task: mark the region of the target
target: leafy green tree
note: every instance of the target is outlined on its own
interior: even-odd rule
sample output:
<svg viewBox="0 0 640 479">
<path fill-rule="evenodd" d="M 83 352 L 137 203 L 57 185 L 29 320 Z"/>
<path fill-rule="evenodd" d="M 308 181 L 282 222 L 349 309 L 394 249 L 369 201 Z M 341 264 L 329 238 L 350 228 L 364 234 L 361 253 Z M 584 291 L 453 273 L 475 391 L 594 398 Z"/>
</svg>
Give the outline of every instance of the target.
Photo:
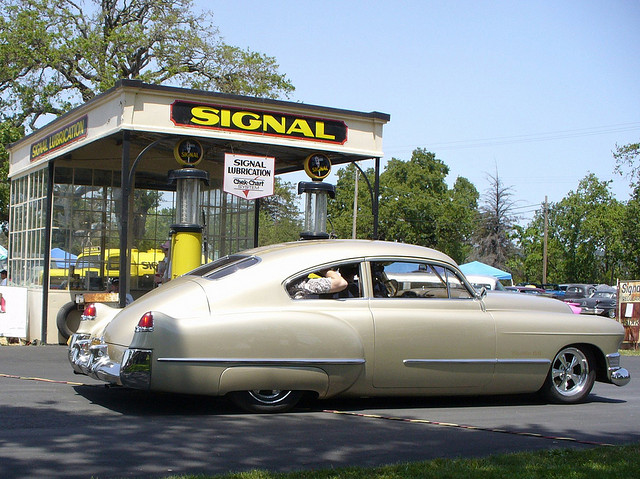
<svg viewBox="0 0 640 479">
<path fill-rule="evenodd" d="M 172 84 L 191 88 L 275 98 L 288 95 L 294 88 L 286 76 L 280 73 L 275 58 L 249 50 L 243 50 L 225 43 L 212 23 L 212 13 L 195 11 L 193 0 L 4 0 L 0 5 L 0 119 L 8 125 L 2 127 L 2 146 L 18 138 L 5 134 L 7 128 L 24 126 L 32 130 L 50 115 L 60 115 L 114 86 L 118 79 L 137 79 L 154 84 Z M 150 192 L 136 192 L 136 214 L 133 227 L 138 235 L 145 228 L 148 209 L 157 207 L 157 194 Z M 7 216 L 8 196 L 3 195 L 2 184 L 7 185 L 6 177 L 8 165 L 5 157 L 0 157 L 0 215 Z"/>
<path fill-rule="evenodd" d="M 351 238 L 353 234 L 353 222 L 356 176 L 358 176 L 358 182 L 356 220 L 356 238 L 373 238 L 373 219 L 371 199 L 371 194 L 366 182 L 361 173 L 355 165 L 350 164 L 337 172 L 338 180 L 336 184 L 336 198 L 329 201 L 328 210 L 331 232 L 340 238 Z M 372 167 L 363 172 L 373 187 L 375 173 Z"/>
<path fill-rule="evenodd" d="M 8 160 L 9 156 L 6 145 L 19 139 L 23 136 L 24 130 L 22 127 L 17 127 L 8 122 L 2 122 L 0 125 L 0 222 L 7 222 L 9 218 L 10 183 L 7 177 L 9 168 L 9 164 Z"/>
<path fill-rule="evenodd" d="M 623 174 L 627 171 L 626 175 L 630 180 L 632 186 L 636 186 L 640 181 L 640 143 L 633 143 L 621 146 L 616 145 L 616 149 L 613 155 L 616 161 L 615 170 L 618 174 Z"/>
<path fill-rule="evenodd" d="M 580 181 L 577 191 L 572 191 L 564 198 L 550 209 L 549 218 L 549 230 L 560 244 L 565 254 L 563 271 L 566 282 L 611 282 L 616 275 L 619 268 L 618 259 L 621 253 L 621 226 L 624 215 L 624 206 L 614 198 L 610 190 L 610 181 L 600 181 L 595 174 L 589 174 Z"/>
<path fill-rule="evenodd" d="M 258 237 L 259 245 L 265 245 L 298 240 L 302 231 L 302 222 L 300 218 L 300 212 L 297 207 L 296 202 L 296 197 L 297 193 L 295 187 L 292 183 L 283 181 L 276 176 L 274 188 L 274 195 L 269 197 L 260 199 L 260 213 Z"/>
<path fill-rule="evenodd" d="M 631 197 L 625 205 L 620 227 L 621 233 L 621 246 L 622 252 L 619 257 L 620 275 L 620 279 L 635 279 L 640 278 L 640 185 L 636 185 Z"/>
<path fill-rule="evenodd" d="M 294 89 L 289 80 L 279 72 L 275 59 L 259 53 L 227 45 L 212 22 L 212 13 L 195 11 L 193 0 L 4 0 L 0 6 L 0 108 L 4 119 L 9 119 L 16 125 L 26 124 L 33 130 L 39 118 L 48 114 L 58 115 L 110 88 L 121 78 L 136 79 L 155 84 L 170 83 L 192 88 L 265 97 L 276 97 L 290 93 Z"/>
<path fill-rule="evenodd" d="M 380 209 L 380 238 L 385 240 L 408 242 L 438 249 L 450 255 L 458 262 L 462 262 L 470 248 L 470 236 L 475 223 L 478 194 L 474 186 L 464 178 L 458 178 L 453 189 L 449 190 L 445 180 L 449 172 L 448 166 L 425 149 L 419 148 L 413 151 L 411 160 L 405 162 L 394 158 L 389 161 L 380 179 L 381 188 Z"/>
<path fill-rule="evenodd" d="M 505 186 L 496 171 L 495 176 L 489 175 L 490 186 L 485 194 L 483 203 L 480 207 L 480 214 L 479 227 L 476 233 L 476 250 L 474 254 L 478 260 L 503 270 L 507 261 L 515 251 L 511 238 L 511 234 L 516 218 L 513 212 L 515 204 L 511 187 Z"/>
<path fill-rule="evenodd" d="M 436 159 L 434 154 L 418 147 L 413 153 L 411 159 L 407 162 L 394 158 L 388 162 L 385 171 L 381 174 L 380 223 L 380 235 L 382 239 L 418 244 L 435 248 L 438 244 L 437 223 L 441 207 L 440 200 L 445 196 L 447 189 L 445 179 L 449 171 L 448 167 L 440 160 Z"/>
<path fill-rule="evenodd" d="M 514 225 L 512 229 L 511 237 L 515 244 L 515 251 L 506 262 L 506 269 L 512 273 L 514 282 L 542 283 L 544 238 L 544 212 L 540 209 L 526 226 Z M 547 246 L 547 283 L 563 283 L 567 281 L 564 275 L 564 251 L 555 235 L 548 233 Z"/>
<path fill-rule="evenodd" d="M 449 193 L 445 203 L 445 207 L 438 230 L 438 247 L 448 254 L 459 263 L 463 263 L 469 258 L 473 251 L 473 237 L 479 221 L 478 208 L 479 193 L 473 184 L 467 179 L 463 177 L 458 177 Z"/>
<path fill-rule="evenodd" d="M 640 236 L 640 143 L 631 143 L 623 146 L 617 146 L 613 154 L 616 161 L 615 172 L 625 176 L 629 179 L 632 190 L 630 198 L 626 203 L 621 226 L 621 242 L 622 254 L 616 261 L 620 267 L 620 274 L 629 278 L 635 278 L 640 277 L 640 241 L 637 240 Z"/>
</svg>

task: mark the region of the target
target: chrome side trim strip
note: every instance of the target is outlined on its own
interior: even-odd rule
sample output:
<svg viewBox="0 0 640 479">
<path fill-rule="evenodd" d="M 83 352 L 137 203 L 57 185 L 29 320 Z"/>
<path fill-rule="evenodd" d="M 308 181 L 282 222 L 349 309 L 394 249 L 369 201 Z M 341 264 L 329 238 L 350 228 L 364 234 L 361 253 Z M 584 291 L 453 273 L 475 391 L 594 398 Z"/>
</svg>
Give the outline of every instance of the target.
<svg viewBox="0 0 640 479">
<path fill-rule="evenodd" d="M 538 358 L 528 359 L 494 359 L 406 359 L 402 361 L 407 366 L 423 364 L 495 364 L 493 365 L 502 364 L 549 364 L 552 362 L 548 359 L 542 359 Z"/>
<path fill-rule="evenodd" d="M 365 359 L 357 358 L 352 359 L 346 358 L 342 359 L 322 358 L 290 358 L 286 359 L 274 358 L 185 358 L 166 357 L 157 359 L 157 362 L 202 363 L 226 365 L 233 364 L 275 365 L 354 365 L 365 364 Z"/>
<path fill-rule="evenodd" d="M 567 332 L 559 332 L 527 331 L 503 331 L 498 334 L 506 335 L 527 336 L 573 336 L 596 337 L 615 337 L 619 336 L 619 333 L 599 333 L 595 332 L 591 333 L 587 332 L 582 332 L 578 333 L 569 331 Z"/>
</svg>

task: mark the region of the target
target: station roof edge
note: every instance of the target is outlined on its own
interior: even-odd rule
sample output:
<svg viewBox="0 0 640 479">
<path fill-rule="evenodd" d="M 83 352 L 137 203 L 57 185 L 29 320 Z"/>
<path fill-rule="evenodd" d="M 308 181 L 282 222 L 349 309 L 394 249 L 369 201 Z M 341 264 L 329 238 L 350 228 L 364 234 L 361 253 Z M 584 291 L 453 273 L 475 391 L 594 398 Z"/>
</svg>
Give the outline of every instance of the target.
<svg viewBox="0 0 640 479">
<path fill-rule="evenodd" d="M 30 141 L 34 136 L 38 136 L 47 130 L 55 129 L 57 125 L 65 123 L 68 118 L 79 115 L 89 110 L 95 105 L 107 100 L 112 96 L 132 90 L 136 90 L 178 95 L 198 96 L 212 100 L 222 101 L 226 100 L 252 103 L 274 108 L 282 108 L 306 110 L 309 114 L 318 113 L 325 113 L 340 116 L 351 116 L 383 123 L 390 121 L 390 115 L 379 111 L 366 112 L 328 107 L 284 100 L 224 93 L 184 88 L 175 86 L 148 84 L 139 80 L 121 79 L 113 87 L 46 124 L 15 142 L 9 144 L 7 149 L 11 150 L 25 141 Z"/>
</svg>

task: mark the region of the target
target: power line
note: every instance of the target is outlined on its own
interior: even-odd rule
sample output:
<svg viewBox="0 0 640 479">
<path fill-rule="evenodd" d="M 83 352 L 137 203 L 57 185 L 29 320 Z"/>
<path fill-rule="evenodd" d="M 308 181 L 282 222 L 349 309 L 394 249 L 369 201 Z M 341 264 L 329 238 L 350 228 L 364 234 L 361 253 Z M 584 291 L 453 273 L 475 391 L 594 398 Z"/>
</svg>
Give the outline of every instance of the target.
<svg viewBox="0 0 640 479">
<path fill-rule="evenodd" d="M 515 207 L 511 208 L 513 210 L 526 209 L 530 208 L 534 208 L 533 211 L 542 208 L 542 203 L 538 204 L 532 204 Z"/>
<path fill-rule="evenodd" d="M 565 130 L 541 133 L 517 135 L 513 136 L 495 137 L 481 139 L 459 140 L 447 142 L 437 142 L 428 144 L 428 148 L 432 150 L 443 150 L 464 149 L 525 143 L 549 141 L 599 135 L 640 130 L 640 122 L 632 122 L 618 124 L 569 130 Z M 386 148 L 387 150 L 398 150 L 405 147 L 396 147 L 394 148 Z"/>
</svg>

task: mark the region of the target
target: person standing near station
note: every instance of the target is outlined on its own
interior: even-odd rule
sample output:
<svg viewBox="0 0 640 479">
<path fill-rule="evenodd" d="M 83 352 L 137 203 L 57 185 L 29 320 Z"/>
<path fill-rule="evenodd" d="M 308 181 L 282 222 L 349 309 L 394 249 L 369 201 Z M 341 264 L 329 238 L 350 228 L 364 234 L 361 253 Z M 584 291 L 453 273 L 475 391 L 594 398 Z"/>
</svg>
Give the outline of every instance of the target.
<svg viewBox="0 0 640 479">
<path fill-rule="evenodd" d="M 158 264 L 157 272 L 155 276 L 156 287 L 170 280 L 170 243 L 171 242 L 167 241 L 160 246 L 165 256 Z"/>
</svg>

